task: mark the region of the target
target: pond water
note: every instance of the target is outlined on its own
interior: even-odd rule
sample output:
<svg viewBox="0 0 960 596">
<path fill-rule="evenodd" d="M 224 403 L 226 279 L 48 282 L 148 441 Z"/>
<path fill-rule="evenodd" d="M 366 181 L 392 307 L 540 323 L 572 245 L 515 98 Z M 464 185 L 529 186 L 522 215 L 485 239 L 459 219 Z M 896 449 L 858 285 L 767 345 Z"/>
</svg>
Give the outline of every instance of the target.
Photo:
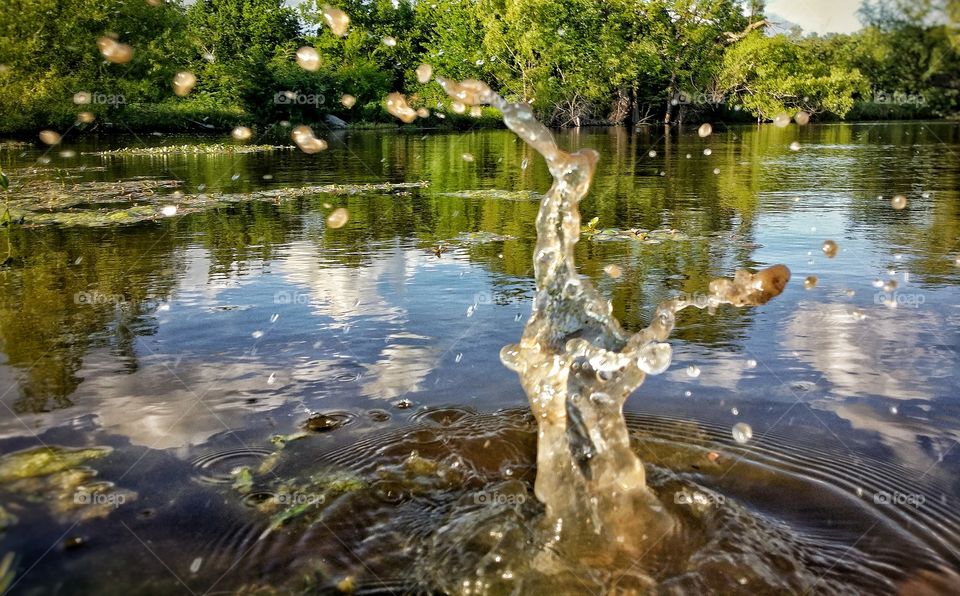
<svg viewBox="0 0 960 596">
<path fill-rule="evenodd" d="M 56 214 L 106 216 L 141 204 L 153 208 L 188 197 L 261 193 L 189 213 L 112 225 L 14 225 L 0 279 L 0 559 L 8 552 L 17 593 L 140 593 L 328 590 L 470 592 L 479 577 L 499 577 L 491 593 L 505 592 L 522 571 L 497 558 L 498 532 L 474 536 L 458 520 L 495 516 L 507 535 L 539 515 L 533 493 L 536 431 L 516 376 L 498 361 L 500 348 L 519 339 L 533 296 L 532 258 L 538 197 L 552 181 L 542 160 L 510 131 L 452 133 L 353 131 L 328 135 L 329 150 L 310 156 L 295 150 L 223 155 L 93 155 L 116 147 L 228 141 L 186 137 L 69 137 L 55 150 L 5 146 L 0 154 L 15 200 L 18 185 L 42 183 L 78 200 L 46 209 Z M 659 301 L 703 292 L 712 278 L 784 262 L 794 275 L 781 297 L 761 308 L 681 312 L 672 339 L 674 362 L 665 374 L 649 378 L 627 402 L 628 422 L 652 486 L 667 508 L 688 519 L 682 535 L 637 564 L 667 593 L 697 590 L 730 592 L 893 593 L 951 585 L 960 566 L 960 350 L 960 124 L 922 123 L 722 127 L 703 139 L 693 130 L 664 139 L 662 130 L 586 129 L 557 133 L 561 148 L 596 148 L 602 155 L 582 219 L 599 218 L 577 246 L 577 264 L 612 302 L 613 314 L 632 332 L 647 325 Z M 85 201 L 82 189 L 119 181 L 165 181 L 142 195 Z M 569 593 L 610 588 L 634 589 L 623 570 L 566 578 Z M 323 185 L 420 183 L 424 186 L 269 196 L 260 191 Z M 341 206 L 350 212 L 344 227 L 328 227 L 326 216 Z M 749 424 L 750 440 L 735 441 L 731 428 Z M 832 259 L 820 249 L 827 239 L 839 245 Z M 898 193 L 908 197 L 904 210 L 890 206 Z"/>
</svg>

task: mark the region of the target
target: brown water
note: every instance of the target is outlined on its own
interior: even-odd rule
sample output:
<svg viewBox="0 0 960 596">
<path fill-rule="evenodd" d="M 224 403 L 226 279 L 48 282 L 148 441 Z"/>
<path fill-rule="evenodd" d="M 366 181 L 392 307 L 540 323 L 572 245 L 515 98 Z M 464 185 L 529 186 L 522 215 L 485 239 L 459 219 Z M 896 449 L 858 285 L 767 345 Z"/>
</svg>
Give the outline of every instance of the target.
<svg viewBox="0 0 960 596">
<path fill-rule="evenodd" d="M 13 228 L 14 261 L 0 273 L 3 405 L 1 450 L 5 454 L 40 445 L 112 446 L 111 453 L 85 462 L 80 484 L 120 505 L 96 509 L 77 501 L 77 478 L 53 474 L 3 486 L 0 504 L 18 519 L 3 532 L 0 553 L 14 552 L 18 592 L 221 591 L 270 585 L 284 591 L 336 585 L 347 577 L 363 589 L 387 592 L 410 586 L 456 592 L 494 578 L 502 592 L 538 570 L 516 554 L 538 550 L 527 543 L 544 513 L 534 496 L 537 429 L 515 375 L 498 362 L 499 349 L 519 337 L 534 294 L 535 215 L 551 179 L 542 162 L 505 130 L 455 135 L 345 133 L 319 154 L 103 158 L 86 156 L 35 163 L 42 150 L 0 149 L 3 166 L 15 178 L 27 167 L 53 181 L 170 179 L 190 194 L 343 183 L 429 182 L 428 188 L 235 203 L 204 212 L 126 226 Z M 960 209 L 957 163 L 960 135 L 955 124 L 915 124 L 723 128 L 704 141 L 693 132 L 663 141 L 655 131 L 587 130 L 558 134 L 558 146 L 599 150 L 594 189 L 582 205 L 584 220 L 598 216 L 600 233 L 584 236 L 574 249 L 580 272 L 590 277 L 628 333 L 645 328 L 661 301 L 705 291 L 711 279 L 783 262 L 795 277 L 779 299 L 754 309 L 685 310 L 677 315 L 672 367 L 645 382 L 626 403 L 628 434 L 652 492 L 679 530 L 628 568 L 560 559 L 551 592 L 656 585 L 658 591 L 892 593 L 945 580 L 958 564 L 956 397 Z M 278 446 L 270 436 L 294 433 L 313 411 L 324 413 L 307 436 Z M 88 139 L 66 145 L 83 151 L 139 143 L 137 139 Z M 351 212 L 344 228 L 326 229 L 326 216 L 340 206 Z M 741 421 L 752 426 L 752 440 L 738 444 L 730 430 Z M 889 198 L 900 191 L 910 196 L 906 210 L 892 211 Z M 893 277 L 899 286 L 887 296 L 871 282 Z M 827 238 L 841 247 L 833 260 L 819 250 Z M 623 269 L 619 279 L 603 274 L 610 263 Z M 801 281 L 813 274 L 819 283 L 807 291 Z"/>
</svg>

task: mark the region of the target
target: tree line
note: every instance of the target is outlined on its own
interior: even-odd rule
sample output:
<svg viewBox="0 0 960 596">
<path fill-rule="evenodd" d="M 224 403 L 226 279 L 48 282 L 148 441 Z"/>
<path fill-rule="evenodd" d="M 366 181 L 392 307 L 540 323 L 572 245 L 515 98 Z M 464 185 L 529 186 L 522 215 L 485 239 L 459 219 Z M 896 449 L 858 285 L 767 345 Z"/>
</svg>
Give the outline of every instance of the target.
<svg viewBox="0 0 960 596">
<path fill-rule="evenodd" d="M 305 0 L 295 9 L 278 0 L 41 0 L 5 0 L 9 10 L 0 21 L 0 131 L 13 132 L 74 125 L 81 110 L 94 125 L 121 128 L 226 128 L 241 124 L 318 121 L 330 113 L 350 122 L 390 122 L 382 100 L 391 91 L 405 92 L 412 107 L 430 110 L 430 125 L 464 120 L 434 82 L 422 83 L 414 72 L 421 63 L 431 64 L 435 75 L 484 79 L 508 99 L 529 101 L 539 117 L 555 126 L 692 121 L 700 119 L 767 120 L 804 111 L 816 118 L 900 118 L 949 116 L 960 112 L 960 0 L 866 0 L 859 13 L 865 28 L 851 35 L 807 35 L 769 22 L 763 0 Z M 328 1 L 351 17 L 346 34 L 335 35 L 325 17 Z M 127 44 L 133 53 L 111 61 L 105 46 Z M 309 70 L 297 62 L 299 48 L 315 48 Z"/>
</svg>

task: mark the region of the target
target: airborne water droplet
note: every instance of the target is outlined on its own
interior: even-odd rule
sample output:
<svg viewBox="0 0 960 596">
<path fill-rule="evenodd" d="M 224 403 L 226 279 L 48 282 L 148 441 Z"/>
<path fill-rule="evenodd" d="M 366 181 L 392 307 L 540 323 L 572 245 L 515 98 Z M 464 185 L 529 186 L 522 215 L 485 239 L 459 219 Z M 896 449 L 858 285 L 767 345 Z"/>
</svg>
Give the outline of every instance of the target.
<svg viewBox="0 0 960 596">
<path fill-rule="evenodd" d="M 696 378 L 700 376 L 701 372 L 699 368 L 695 365 L 692 364 L 687 367 L 687 375 L 692 378 Z"/>
<path fill-rule="evenodd" d="M 417 79 L 419 83 L 424 84 L 428 83 L 432 77 L 433 72 L 432 67 L 430 64 L 423 63 L 418 66 L 415 72 Z"/>
<path fill-rule="evenodd" d="M 745 364 L 746 368 L 751 369 L 752 369 L 756 368 L 758 363 L 755 359 L 748 359 Z"/>
<path fill-rule="evenodd" d="M 712 149 L 710 148 L 705 148 L 703 151 L 704 156 L 708 156 L 712 155 Z"/>
<path fill-rule="evenodd" d="M 296 61 L 299 66 L 306 71 L 315 72 L 319 70 L 320 66 L 320 56 L 316 49 L 310 46 L 303 46 L 296 51 Z"/>
<path fill-rule="evenodd" d="M 744 444 L 751 440 L 752 436 L 752 430 L 751 426 L 745 423 L 738 423 L 732 427 L 732 435 L 735 441 L 739 443 Z"/>
<path fill-rule="evenodd" d="M 698 135 L 703 138 L 710 136 L 713 132 L 713 126 L 709 123 L 704 123 L 699 127 L 698 131 Z"/>
<path fill-rule="evenodd" d="M 891 200 L 891 207 L 896 210 L 900 210 L 904 209 L 907 205 L 907 197 L 904 195 L 895 195 Z"/>
<path fill-rule="evenodd" d="M 352 95 L 348 94 L 343 94 L 340 99 L 341 104 L 347 108 L 350 109 L 355 105 L 356 101 L 356 97 Z"/>
<path fill-rule="evenodd" d="M 245 126 L 237 126 L 232 130 L 231 134 L 234 139 L 240 141 L 245 141 L 251 138 L 252 134 L 252 130 Z"/>
<path fill-rule="evenodd" d="M 784 128 L 789 125 L 791 120 L 790 116 L 785 113 L 781 113 L 776 116 L 773 120 L 773 124 L 779 128 Z"/>
<path fill-rule="evenodd" d="M 340 9 L 334 8 L 328 5 L 324 5 L 322 10 L 323 16 L 327 24 L 335 35 L 340 36 L 346 35 L 350 24 L 350 19 L 348 15 Z"/>
<path fill-rule="evenodd" d="M 458 352 L 455 358 L 455 361 L 456 363 L 460 363 L 462 359 L 463 355 L 463 354 Z"/>
<path fill-rule="evenodd" d="M 815 276 L 808 276 L 804 281 L 804 285 L 805 289 L 809 290 L 815 288 L 818 282 L 818 278 Z"/>
<path fill-rule="evenodd" d="M 349 221 L 349 211 L 345 208 L 341 207 L 336 209 L 328 216 L 326 221 L 328 227 L 335 229 L 343 227 Z"/>
<path fill-rule="evenodd" d="M 838 252 L 838 246 L 836 242 L 832 240 L 826 240 L 823 244 L 821 249 L 825 255 L 829 258 L 835 257 Z"/>
<path fill-rule="evenodd" d="M 186 71 L 181 71 L 176 74 L 173 79 L 173 87 L 174 93 L 178 96 L 183 97 L 189 94 L 197 83 L 196 77 L 193 73 Z"/>
<path fill-rule="evenodd" d="M 800 143 L 796 141 L 795 141 L 790 144 L 789 149 L 792 151 L 797 152 L 795 151 L 800 151 L 801 147 Z"/>
<path fill-rule="evenodd" d="M 473 162 L 475 158 L 472 154 L 468 153 L 464 153 L 461 157 L 466 162 Z"/>
</svg>

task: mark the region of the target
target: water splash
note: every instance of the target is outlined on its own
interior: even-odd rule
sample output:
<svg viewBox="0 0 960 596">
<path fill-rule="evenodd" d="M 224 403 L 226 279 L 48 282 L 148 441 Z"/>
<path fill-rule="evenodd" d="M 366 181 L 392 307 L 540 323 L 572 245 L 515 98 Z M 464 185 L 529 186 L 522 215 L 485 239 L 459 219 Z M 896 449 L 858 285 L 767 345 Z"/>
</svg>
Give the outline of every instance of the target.
<svg viewBox="0 0 960 596">
<path fill-rule="evenodd" d="M 576 270 L 573 251 L 580 237 L 579 202 L 587 195 L 599 154 L 589 149 L 568 153 L 558 148 L 551 132 L 536 119 L 528 103 L 509 103 L 482 82 L 469 79 L 459 83 L 438 77 L 437 81 L 456 103 L 473 106 L 490 105 L 500 110 L 507 126 L 544 157 L 555 181 L 542 201 L 536 222 L 537 238 L 534 260 L 536 290 L 532 312 L 519 343 L 506 346 L 501 350 L 501 361 L 518 374 L 538 423 L 536 495 L 546 508 L 545 521 L 558 543 L 575 536 L 578 549 L 598 557 L 596 549 L 638 554 L 672 530 L 674 522 L 647 486 L 643 464 L 631 448 L 622 409 L 627 396 L 642 383 L 647 374 L 661 374 L 671 363 L 671 347 L 664 342 L 674 327 L 676 313 L 685 307 L 714 308 L 722 304 L 742 306 L 763 304 L 782 292 L 791 274 L 785 266 L 777 265 L 756 273 L 739 270 L 733 280 L 719 279 L 710 282 L 708 293 L 692 299 L 678 298 L 659 305 L 650 327 L 630 336 L 611 314 L 611 305 Z"/>
</svg>

